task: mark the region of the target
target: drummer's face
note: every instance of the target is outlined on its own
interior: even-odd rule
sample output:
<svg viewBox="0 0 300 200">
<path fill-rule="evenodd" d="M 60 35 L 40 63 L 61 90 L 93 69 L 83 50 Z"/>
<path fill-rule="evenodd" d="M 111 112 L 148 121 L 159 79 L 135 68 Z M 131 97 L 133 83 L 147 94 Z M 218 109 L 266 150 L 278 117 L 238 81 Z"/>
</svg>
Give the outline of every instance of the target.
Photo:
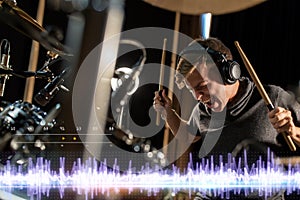
<svg viewBox="0 0 300 200">
<path fill-rule="evenodd" d="M 221 79 L 219 72 L 216 67 L 210 66 L 204 62 L 205 63 L 198 64 L 195 70 L 189 74 L 186 78 L 186 83 L 187 87 L 191 90 L 195 99 L 205 104 L 209 108 L 211 108 L 215 112 L 219 112 L 223 111 L 225 107 L 229 100 L 226 90 L 227 90 L 226 86 Z"/>
</svg>

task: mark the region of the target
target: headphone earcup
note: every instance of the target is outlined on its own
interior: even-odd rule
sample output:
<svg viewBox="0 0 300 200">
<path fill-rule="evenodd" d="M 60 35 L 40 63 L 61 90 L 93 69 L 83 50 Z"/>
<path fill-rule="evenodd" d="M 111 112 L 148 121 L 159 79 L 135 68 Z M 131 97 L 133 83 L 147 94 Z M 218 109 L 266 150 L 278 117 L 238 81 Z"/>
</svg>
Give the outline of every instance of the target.
<svg viewBox="0 0 300 200">
<path fill-rule="evenodd" d="M 235 61 L 228 60 L 224 62 L 222 68 L 222 74 L 221 72 L 224 82 L 227 84 L 233 84 L 239 79 L 241 75 L 241 72 L 240 65 Z"/>
<path fill-rule="evenodd" d="M 239 79 L 241 75 L 241 71 L 240 66 L 236 61 L 228 60 L 226 59 L 226 55 L 220 52 L 210 48 L 196 41 L 193 41 L 185 48 L 180 52 L 177 58 L 177 62 L 176 62 L 178 65 L 180 58 L 188 59 L 184 55 L 191 54 L 202 54 L 206 51 L 211 57 L 217 66 L 224 82 L 226 84 L 233 84 Z"/>
</svg>

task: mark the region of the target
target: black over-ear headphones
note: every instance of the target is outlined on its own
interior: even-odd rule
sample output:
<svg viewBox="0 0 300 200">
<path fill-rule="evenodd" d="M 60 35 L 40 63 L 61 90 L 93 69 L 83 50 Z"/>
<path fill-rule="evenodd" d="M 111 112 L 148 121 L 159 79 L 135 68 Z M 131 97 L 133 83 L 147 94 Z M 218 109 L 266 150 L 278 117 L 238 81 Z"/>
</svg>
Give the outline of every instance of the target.
<svg viewBox="0 0 300 200">
<path fill-rule="evenodd" d="M 205 50 L 211 57 L 215 63 L 218 68 L 222 78 L 225 84 L 233 84 L 239 79 L 241 75 L 241 71 L 240 66 L 236 61 L 228 60 L 226 59 L 226 55 L 209 47 L 203 45 L 196 41 L 194 41 L 191 43 L 185 48 L 180 53 L 177 62 L 181 57 L 185 58 L 185 55 L 190 54 L 203 54 Z"/>
</svg>

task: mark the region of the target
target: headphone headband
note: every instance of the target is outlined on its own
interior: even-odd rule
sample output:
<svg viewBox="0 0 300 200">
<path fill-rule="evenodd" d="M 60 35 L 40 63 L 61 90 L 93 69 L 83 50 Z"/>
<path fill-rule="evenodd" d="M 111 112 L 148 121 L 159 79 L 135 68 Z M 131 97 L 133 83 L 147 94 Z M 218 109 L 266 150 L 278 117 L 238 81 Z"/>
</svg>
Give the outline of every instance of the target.
<svg viewBox="0 0 300 200">
<path fill-rule="evenodd" d="M 218 68 L 223 80 L 225 84 L 232 84 L 234 83 L 240 78 L 241 72 L 239 64 L 236 62 L 231 60 L 227 60 L 226 56 L 227 55 L 219 51 L 217 51 L 207 46 L 200 43 L 196 40 L 192 42 L 188 45 L 188 46 L 179 53 L 179 56 L 177 62 L 177 64 L 181 57 L 182 58 L 193 64 L 195 63 L 195 55 L 206 55 L 204 54 L 208 53 Z M 193 54 L 193 56 L 188 56 L 188 54 Z M 199 60 L 199 56 L 197 57 Z"/>
</svg>

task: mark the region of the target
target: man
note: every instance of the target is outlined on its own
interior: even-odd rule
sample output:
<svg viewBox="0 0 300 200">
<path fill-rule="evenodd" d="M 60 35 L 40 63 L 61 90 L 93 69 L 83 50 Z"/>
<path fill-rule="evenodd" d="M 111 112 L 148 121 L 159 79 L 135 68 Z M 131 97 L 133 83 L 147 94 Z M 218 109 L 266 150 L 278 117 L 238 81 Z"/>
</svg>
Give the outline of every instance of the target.
<svg viewBox="0 0 300 200">
<path fill-rule="evenodd" d="M 194 97 L 198 102 L 193 111 L 189 120 L 185 122 L 172 108 L 172 102 L 167 96 L 164 90 L 160 96 L 159 92 L 155 92 L 154 103 L 154 107 L 157 111 L 162 113 L 171 131 L 175 135 L 181 132 L 186 132 L 186 135 L 197 136 L 194 140 L 199 142 L 199 158 L 206 157 L 213 155 L 218 159 L 218 155 L 230 153 L 237 155 L 242 148 L 254 147 L 254 151 L 264 151 L 265 144 L 283 152 L 289 151 L 286 144 L 278 139 L 282 132 L 288 133 L 297 147 L 300 143 L 300 106 L 293 98 L 290 94 L 279 87 L 272 85 L 268 85 L 264 86 L 266 91 L 275 107 L 275 109 L 269 112 L 254 83 L 245 77 L 240 77 L 240 73 L 239 64 L 233 61 L 232 55 L 229 49 L 217 38 L 209 38 L 204 40 L 198 39 L 189 44 L 179 55 L 176 72 L 176 82 L 180 89 L 185 85 L 192 93 Z"/>
</svg>

